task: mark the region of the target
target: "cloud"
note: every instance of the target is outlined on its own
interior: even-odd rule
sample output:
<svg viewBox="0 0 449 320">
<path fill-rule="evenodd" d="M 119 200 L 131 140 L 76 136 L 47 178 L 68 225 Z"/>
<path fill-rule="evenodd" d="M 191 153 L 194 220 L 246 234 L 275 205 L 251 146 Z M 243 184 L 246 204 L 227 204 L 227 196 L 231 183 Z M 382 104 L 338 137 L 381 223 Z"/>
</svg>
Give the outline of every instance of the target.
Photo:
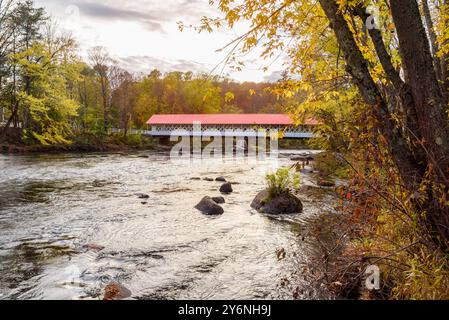
<svg viewBox="0 0 449 320">
<path fill-rule="evenodd" d="M 163 24 L 169 22 L 173 23 L 179 20 L 193 18 L 196 22 L 200 16 L 211 14 L 211 8 L 205 4 L 205 0 L 168 0 L 164 1 L 146 0 L 136 0 L 132 1 L 116 0 L 106 0 L 102 1 L 94 0 L 37 0 L 38 4 L 57 8 L 63 12 L 68 6 L 75 6 L 79 9 L 80 14 L 95 20 L 109 21 L 110 22 L 116 21 L 139 22 L 149 31 L 164 32 Z"/>
<path fill-rule="evenodd" d="M 121 8 L 116 7 L 113 5 L 109 5 L 104 3 L 94 2 L 83 2 L 78 5 L 81 14 L 84 14 L 94 18 L 108 20 L 137 21 L 144 25 L 147 30 L 154 31 L 159 31 L 163 33 L 162 20 L 158 14 L 150 12 L 139 11 L 131 9 Z"/>
<path fill-rule="evenodd" d="M 179 71 L 184 72 L 191 71 L 197 73 L 207 72 L 207 70 L 203 64 L 197 62 L 186 60 L 181 59 L 173 61 L 166 60 L 155 57 L 149 56 L 131 56 L 127 57 L 122 57 L 116 58 L 122 68 L 134 74 L 149 74 L 152 69 L 157 69 L 164 73 L 175 71 Z"/>
<path fill-rule="evenodd" d="M 283 78 L 283 71 L 275 71 L 270 74 L 264 77 L 264 81 L 267 82 L 276 82 Z"/>
</svg>

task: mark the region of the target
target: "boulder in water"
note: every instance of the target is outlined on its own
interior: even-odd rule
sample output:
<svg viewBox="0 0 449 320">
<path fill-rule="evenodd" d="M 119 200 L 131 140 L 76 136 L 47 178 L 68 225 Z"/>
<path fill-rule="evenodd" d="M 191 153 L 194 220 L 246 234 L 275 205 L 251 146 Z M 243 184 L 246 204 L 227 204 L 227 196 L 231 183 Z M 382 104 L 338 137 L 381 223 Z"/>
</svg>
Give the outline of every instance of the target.
<svg viewBox="0 0 449 320">
<path fill-rule="evenodd" d="M 212 199 L 215 203 L 219 204 L 223 204 L 225 203 L 225 199 L 222 197 L 213 197 Z"/>
<path fill-rule="evenodd" d="M 207 215 L 220 215 L 224 213 L 224 209 L 215 202 L 212 198 L 208 197 L 204 197 L 200 202 L 200 203 L 195 206 L 196 209 Z"/>
<path fill-rule="evenodd" d="M 273 214 L 273 215 L 288 214 L 303 213 L 303 206 L 301 201 L 295 196 L 289 193 L 284 194 L 273 198 L 270 198 L 268 190 L 264 190 L 256 196 L 251 205 L 252 208 L 262 213 Z"/>
<path fill-rule="evenodd" d="M 232 184 L 230 183 L 226 183 L 221 186 L 219 191 L 222 193 L 227 194 L 229 194 L 233 192 Z"/>
<path fill-rule="evenodd" d="M 222 177 L 217 177 L 215 180 L 215 181 L 220 182 L 227 182 L 227 181 L 224 177 L 220 176 Z"/>
<path fill-rule="evenodd" d="M 103 300 L 122 300 L 131 297 L 132 294 L 130 290 L 129 290 L 123 286 L 115 282 L 111 282 L 106 286 Z"/>
<path fill-rule="evenodd" d="M 147 194 L 139 193 L 135 195 L 140 199 L 148 199 L 151 197 Z"/>
</svg>

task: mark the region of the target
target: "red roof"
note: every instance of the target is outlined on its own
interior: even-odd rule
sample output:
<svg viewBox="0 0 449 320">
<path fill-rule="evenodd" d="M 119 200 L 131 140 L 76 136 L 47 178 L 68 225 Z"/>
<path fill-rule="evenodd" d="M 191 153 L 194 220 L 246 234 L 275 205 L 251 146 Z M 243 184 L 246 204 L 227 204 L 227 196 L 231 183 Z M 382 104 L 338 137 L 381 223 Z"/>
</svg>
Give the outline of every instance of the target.
<svg viewBox="0 0 449 320">
<path fill-rule="evenodd" d="M 154 115 L 147 122 L 148 125 L 159 125 L 182 124 L 192 124 L 195 122 L 200 122 L 204 125 L 216 125 L 220 124 L 231 125 L 293 125 L 294 123 L 288 115 L 280 114 L 202 114 L 198 115 L 190 114 L 177 114 L 173 115 Z M 310 119 L 305 124 L 312 125 L 316 125 L 320 123 L 314 119 Z"/>
</svg>

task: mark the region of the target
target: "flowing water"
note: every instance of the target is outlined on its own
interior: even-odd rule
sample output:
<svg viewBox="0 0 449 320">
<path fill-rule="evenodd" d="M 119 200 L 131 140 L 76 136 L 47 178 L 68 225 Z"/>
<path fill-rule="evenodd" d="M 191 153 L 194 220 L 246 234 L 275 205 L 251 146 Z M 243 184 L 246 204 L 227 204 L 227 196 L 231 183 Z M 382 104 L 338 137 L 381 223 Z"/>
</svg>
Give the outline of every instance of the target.
<svg viewBox="0 0 449 320">
<path fill-rule="evenodd" d="M 260 214 L 250 208 L 250 204 L 255 195 L 264 188 L 264 174 L 277 167 L 293 164 L 288 157 L 251 163 L 226 163 L 210 160 L 189 164 L 170 161 L 168 154 L 120 154 L 0 156 L 0 299 L 100 299 L 105 286 L 111 281 L 119 282 L 129 289 L 134 299 L 293 299 L 292 291 L 299 286 L 305 297 L 309 296 L 307 281 L 301 279 L 301 265 L 306 262 L 314 246 L 300 234 L 308 218 L 329 209 L 332 203 L 304 200 L 305 213 L 276 219 Z M 225 214 L 217 217 L 204 216 L 193 207 L 205 196 L 218 196 L 220 183 L 196 179 L 223 176 L 234 183 L 234 193 L 226 195 Z M 149 199 L 138 199 L 137 193 L 149 194 Z M 303 184 L 311 184 L 308 175 L 303 175 Z"/>
</svg>

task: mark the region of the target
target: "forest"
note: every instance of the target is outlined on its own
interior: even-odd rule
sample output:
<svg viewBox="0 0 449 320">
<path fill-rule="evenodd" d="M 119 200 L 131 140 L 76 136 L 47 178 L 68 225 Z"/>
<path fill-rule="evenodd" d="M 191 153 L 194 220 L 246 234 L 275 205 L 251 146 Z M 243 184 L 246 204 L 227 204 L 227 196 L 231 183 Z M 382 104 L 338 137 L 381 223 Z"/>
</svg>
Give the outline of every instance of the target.
<svg viewBox="0 0 449 320">
<path fill-rule="evenodd" d="M 20 136 L 12 135 L 15 143 L 51 145 L 71 143 L 71 137 L 87 134 L 106 133 L 111 128 L 119 128 L 127 131 L 132 128 L 146 128 L 146 122 L 153 114 L 200 113 L 272 113 L 281 112 L 283 105 L 272 91 L 273 83 L 240 83 L 218 76 L 175 71 L 162 74 L 156 67 L 146 75 L 132 74 L 121 68 L 104 47 L 88 48 L 88 58 L 84 60 L 80 58 L 77 42 L 68 31 L 61 31 L 57 24 L 51 20 L 43 8 L 36 7 L 32 0 L 22 1 L 9 0 L 0 2 L 0 121 L 4 126 L 0 130 L 0 139 L 6 140 L 8 131 L 6 128 L 16 128 L 21 130 Z"/>
</svg>

